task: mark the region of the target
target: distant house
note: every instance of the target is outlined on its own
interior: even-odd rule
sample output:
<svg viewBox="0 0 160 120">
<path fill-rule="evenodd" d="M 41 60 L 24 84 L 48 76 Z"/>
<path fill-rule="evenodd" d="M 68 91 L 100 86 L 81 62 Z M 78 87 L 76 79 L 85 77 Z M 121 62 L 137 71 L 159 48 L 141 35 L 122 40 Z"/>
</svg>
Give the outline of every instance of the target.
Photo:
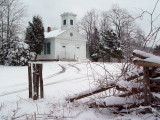
<svg viewBox="0 0 160 120">
<path fill-rule="evenodd" d="M 55 30 L 53 32 L 49 26 L 47 32 L 45 32 L 45 38 L 44 49 L 40 55 L 38 57 L 39 60 L 52 60 L 59 59 L 57 60 L 66 59 L 76 59 L 74 60 L 86 59 L 86 44 L 87 40 L 75 30 L 76 16 L 75 14 L 71 13 L 63 13 L 61 16 L 61 29 Z"/>
</svg>

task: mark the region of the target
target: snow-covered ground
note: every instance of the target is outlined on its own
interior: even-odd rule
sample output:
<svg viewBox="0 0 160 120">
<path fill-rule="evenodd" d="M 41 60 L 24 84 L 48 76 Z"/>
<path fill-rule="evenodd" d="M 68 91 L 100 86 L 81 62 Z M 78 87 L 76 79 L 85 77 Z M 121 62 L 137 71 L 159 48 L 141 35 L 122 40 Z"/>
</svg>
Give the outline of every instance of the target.
<svg viewBox="0 0 160 120">
<path fill-rule="evenodd" d="M 40 99 L 36 101 L 28 98 L 28 70 L 27 66 L 23 67 L 0 66 L 0 113 L 1 119 L 33 119 L 37 118 L 39 120 L 51 119 L 70 120 L 97 120 L 116 119 L 120 120 L 121 119 L 142 119 L 141 116 L 129 115 L 124 116 L 120 116 L 112 114 L 106 109 L 100 110 L 88 108 L 81 100 L 79 100 L 73 103 L 68 103 L 66 100 L 67 97 L 75 95 L 96 86 L 97 80 L 104 77 L 104 75 L 108 74 L 107 72 L 112 75 L 116 75 L 120 72 L 121 64 L 115 63 L 105 63 L 107 64 L 99 63 L 90 63 L 68 62 L 43 62 L 43 70 L 44 92 L 44 99 Z M 145 118 L 145 115 L 142 117 Z"/>
</svg>

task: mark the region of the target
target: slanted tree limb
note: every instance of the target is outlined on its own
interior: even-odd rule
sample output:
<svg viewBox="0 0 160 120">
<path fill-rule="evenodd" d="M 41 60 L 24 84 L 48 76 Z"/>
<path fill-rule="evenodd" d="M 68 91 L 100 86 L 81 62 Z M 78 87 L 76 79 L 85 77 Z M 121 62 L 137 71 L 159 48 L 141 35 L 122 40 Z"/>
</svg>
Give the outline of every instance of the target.
<svg viewBox="0 0 160 120">
<path fill-rule="evenodd" d="M 140 93 L 144 90 L 142 89 L 134 89 L 131 91 L 127 92 L 123 94 L 117 95 L 120 97 L 125 97 L 130 96 L 135 94 Z"/>
<path fill-rule="evenodd" d="M 129 109 L 138 107 L 144 104 L 142 103 L 127 103 L 127 107 L 126 104 L 117 104 L 109 105 L 101 104 L 97 104 L 94 102 L 95 103 L 90 103 L 89 107 L 90 106 L 92 108 L 119 108 L 119 110 L 126 109 L 126 108 Z"/>
<path fill-rule="evenodd" d="M 131 76 L 125 80 L 129 81 L 133 80 L 139 77 L 139 76 L 143 76 L 143 72 L 141 72 L 137 75 Z"/>
<path fill-rule="evenodd" d="M 105 88 L 101 88 L 97 89 L 94 91 L 90 91 L 80 94 L 79 96 L 67 99 L 68 101 L 73 102 L 75 100 L 81 99 L 92 95 L 95 94 L 102 92 L 115 87 L 114 83 L 113 85 L 109 86 Z"/>
<path fill-rule="evenodd" d="M 156 79 L 154 78 L 150 78 L 150 83 L 152 84 L 153 83 L 157 85 L 160 85 L 160 78 Z"/>
<path fill-rule="evenodd" d="M 155 97 L 152 93 L 151 95 L 152 101 L 154 101 L 160 103 L 160 98 L 156 96 Z"/>
<path fill-rule="evenodd" d="M 78 96 L 67 99 L 68 101 L 73 102 L 75 100 L 81 99 L 92 95 L 95 94 L 105 91 L 112 88 L 116 87 L 117 90 L 124 91 L 129 91 L 127 89 L 123 87 L 123 88 L 118 86 L 118 85 L 113 84 L 105 88 L 101 88 L 97 89 L 94 91 L 90 91 L 90 90 L 87 92 L 79 94 Z M 138 74 L 140 75 L 135 75 L 130 77 L 125 80 L 129 81 L 135 79 L 138 77 L 143 75 L 143 72 L 142 72 L 140 73 Z M 127 93 L 123 94 L 126 95 L 128 95 L 126 94 L 130 95 L 134 94 L 135 93 L 133 92 L 138 93 L 138 90 L 139 89 L 134 88 L 132 89 L 133 93 L 132 92 L 130 93 L 125 94 Z M 126 97 L 122 95 L 120 95 L 123 97 Z M 136 90 L 137 92 L 135 92 Z"/>
</svg>

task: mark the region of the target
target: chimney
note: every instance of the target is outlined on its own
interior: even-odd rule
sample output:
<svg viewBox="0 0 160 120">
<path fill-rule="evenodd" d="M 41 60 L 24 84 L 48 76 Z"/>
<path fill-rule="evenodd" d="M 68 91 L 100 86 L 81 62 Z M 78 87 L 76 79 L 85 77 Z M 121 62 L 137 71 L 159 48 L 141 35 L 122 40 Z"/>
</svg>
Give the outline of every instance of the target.
<svg viewBox="0 0 160 120">
<path fill-rule="evenodd" d="M 51 27 L 48 27 L 47 30 L 47 32 L 51 32 Z"/>
</svg>

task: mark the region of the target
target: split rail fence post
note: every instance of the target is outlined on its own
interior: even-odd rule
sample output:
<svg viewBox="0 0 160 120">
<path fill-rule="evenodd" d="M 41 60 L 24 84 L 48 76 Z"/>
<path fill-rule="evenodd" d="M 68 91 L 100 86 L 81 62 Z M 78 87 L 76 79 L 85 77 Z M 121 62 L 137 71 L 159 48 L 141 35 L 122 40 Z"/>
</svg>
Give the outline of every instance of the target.
<svg viewBox="0 0 160 120">
<path fill-rule="evenodd" d="M 37 92 L 37 77 L 36 73 L 37 75 L 36 68 L 36 64 L 33 64 L 33 86 L 34 84 L 33 88 L 34 88 L 33 100 L 37 100 L 38 99 Z"/>
<path fill-rule="evenodd" d="M 28 73 L 29 89 L 29 98 L 33 98 L 31 99 L 36 100 L 39 98 L 40 95 L 40 98 L 44 98 L 44 94 L 43 83 L 42 68 L 43 68 L 42 64 L 30 63 L 28 63 Z"/>
<path fill-rule="evenodd" d="M 143 75 L 144 89 L 144 105 L 146 106 L 151 105 L 151 99 L 150 86 L 149 72 L 149 67 L 143 67 L 144 75 Z M 145 109 L 146 112 L 149 112 L 149 109 Z"/>
<path fill-rule="evenodd" d="M 40 72 L 39 67 L 40 64 L 36 64 L 36 79 L 37 85 L 36 83 L 37 89 L 37 98 L 39 98 L 39 70 Z"/>
<path fill-rule="evenodd" d="M 31 63 L 28 63 L 28 73 L 29 87 L 29 98 L 32 98 L 32 68 Z"/>
<path fill-rule="evenodd" d="M 44 94 L 43 85 L 43 80 L 42 71 L 43 67 L 41 63 L 39 67 L 39 71 L 40 83 L 40 97 L 43 98 L 44 98 Z"/>
</svg>

